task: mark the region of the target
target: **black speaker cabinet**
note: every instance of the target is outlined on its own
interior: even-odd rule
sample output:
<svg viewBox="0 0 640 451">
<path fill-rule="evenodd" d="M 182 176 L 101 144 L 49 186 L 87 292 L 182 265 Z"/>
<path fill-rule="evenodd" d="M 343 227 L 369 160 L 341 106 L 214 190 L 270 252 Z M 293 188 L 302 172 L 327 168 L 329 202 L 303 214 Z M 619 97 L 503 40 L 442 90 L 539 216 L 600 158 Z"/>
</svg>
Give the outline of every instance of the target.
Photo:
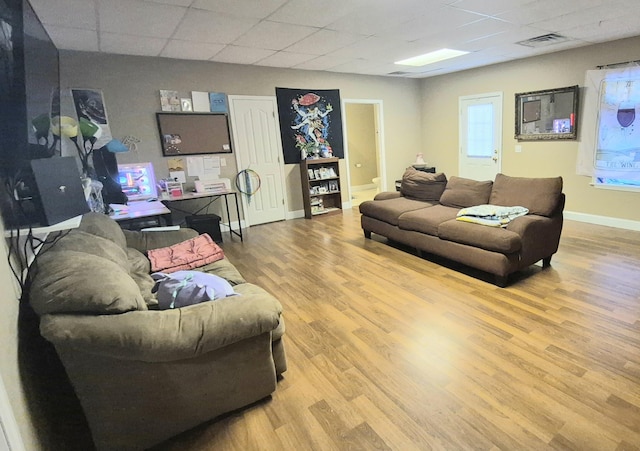
<svg viewBox="0 0 640 451">
<path fill-rule="evenodd" d="M 85 198 L 79 171 L 75 157 L 52 157 L 27 161 L 17 173 L 15 191 L 3 199 L 3 218 L 7 226 L 11 227 L 26 226 L 49 226 L 86 213 L 90 211 Z"/>
<path fill-rule="evenodd" d="M 187 226 L 201 233 L 208 233 L 216 243 L 222 243 L 223 241 L 220 228 L 220 223 L 221 217 L 214 214 L 206 214 L 204 215 L 196 215 L 188 216 L 185 218 Z"/>
</svg>

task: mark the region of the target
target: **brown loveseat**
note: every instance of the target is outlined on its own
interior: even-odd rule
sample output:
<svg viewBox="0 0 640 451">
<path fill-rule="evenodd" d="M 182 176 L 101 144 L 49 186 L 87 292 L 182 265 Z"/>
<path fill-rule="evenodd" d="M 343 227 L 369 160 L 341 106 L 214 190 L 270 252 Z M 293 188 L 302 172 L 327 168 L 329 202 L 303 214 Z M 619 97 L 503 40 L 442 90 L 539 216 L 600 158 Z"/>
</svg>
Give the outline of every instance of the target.
<svg viewBox="0 0 640 451">
<path fill-rule="evenodd" d="M 429 174 L 409 168 L 404 174 L 400 192 L 386 192 L 378 194 L 373 201 L 364 202 L 360 205 L 361 223 L 366 238 L 370 238 L 372 232 L 422 251 L 443 257 L 495 275 L 497 285 L 506 286 L 509 275 L 542 260 L 544 268 L 550 265 L 551 258 L 558 248 L 563 222 L 564 195 L 562 191 L 562 178 L 534 178 L 512 177 L 499 173 L 494 181 L 476 181 L 459 177 L 451 177 L 448 181 L 443 173 Z M 508 207 L 519 206 L 529 209 L 528 214 L 511 220 L 506 227 L 493 227 L 455 220 L 460 209 L 485 204 Z"/>
<path fill-rule="evenodd" d="M 149 249 L 164 247 L 195 237 L 198 233 L 190 229 L 162 232 L 125 232 L 115 222 L 103 214 L 89 213 L 83 217 L 81 225 L 50 247 L 42 250 L 36 261 L 36 271 L 30 291 L 30 303 L 40 318 L 40 330 L 43 337 L 53 343 L 84 409 L 97 450 L 135 450 L 144 449 L 226 412 L 245 406 L 269 395 L 275 390 L 277 377 L 287 369 L 282 339 L 284 328 L 279 301 L 262 289 L 245 281 L 233 265 L 225 258 L 197 269 L 225 278 L 239 295 L 170 310 L 154 310 L 153 281 L 149 275 L 150 264 L 143 252 Z"/>
</svg>

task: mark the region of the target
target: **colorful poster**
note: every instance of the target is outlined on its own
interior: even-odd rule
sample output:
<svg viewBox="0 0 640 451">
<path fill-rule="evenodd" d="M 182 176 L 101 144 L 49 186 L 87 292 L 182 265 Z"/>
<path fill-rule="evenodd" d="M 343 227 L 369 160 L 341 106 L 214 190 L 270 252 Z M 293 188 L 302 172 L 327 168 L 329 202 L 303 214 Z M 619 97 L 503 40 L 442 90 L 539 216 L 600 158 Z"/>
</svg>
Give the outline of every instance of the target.
<svg viewBox="0 0 640 451">
<path fill-rule="evenodd" d="M 340 95 L 339 90 L 320 90 L 276 88 L 276 93 L 285 165 L 298 163 L 303 159 L 311 158 L 344 157 L 342 124 Z"/>
</svg>

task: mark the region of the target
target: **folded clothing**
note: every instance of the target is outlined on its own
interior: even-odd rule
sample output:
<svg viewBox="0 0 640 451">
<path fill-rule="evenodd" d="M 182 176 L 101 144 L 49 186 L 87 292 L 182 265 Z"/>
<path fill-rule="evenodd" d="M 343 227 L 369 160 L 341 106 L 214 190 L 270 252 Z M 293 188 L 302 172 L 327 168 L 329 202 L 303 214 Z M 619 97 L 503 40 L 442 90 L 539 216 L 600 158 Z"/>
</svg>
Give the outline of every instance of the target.
<svg viewBox="0 0 640 451">
<path fill-rule="evenodd" d="M 220 260 L 224 258 L 224 252 L 213 240 L 208 234 L 205 233 L 198 236 L 174 245 L 167 247 L 149 250 L 147 255 L 151 263 L 151 268 L 152 272 L 158 272 L 171 273 L 176 271 L 193 269 Z"/>
<path fill-rule="evenodd" d="M 488 204 L 484 204 L 461 209 L 457 214 L 457 220 L 467 222 L 496 227 L 506 227 L 509 222 L 517 217 L 526 215 L 529 211 L 527 208 L 519 206 L 507 207 L 509 206 L 499 206 Z"/>
</svg>

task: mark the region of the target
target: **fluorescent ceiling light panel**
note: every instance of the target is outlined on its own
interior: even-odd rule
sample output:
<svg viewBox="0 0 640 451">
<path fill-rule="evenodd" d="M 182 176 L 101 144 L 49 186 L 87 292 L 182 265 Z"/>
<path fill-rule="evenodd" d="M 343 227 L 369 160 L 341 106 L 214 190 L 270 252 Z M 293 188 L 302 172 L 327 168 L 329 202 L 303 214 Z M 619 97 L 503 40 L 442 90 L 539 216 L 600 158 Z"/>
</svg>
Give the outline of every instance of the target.
<svg viewBox="0 0 640 451">
<path fill-rule="evenodd" d="M 419 67 L 467 54 L 470 52 L 448 49 L 442 49 L 418 56 L 395 62 L 395 64 Z"/>
</svg>

